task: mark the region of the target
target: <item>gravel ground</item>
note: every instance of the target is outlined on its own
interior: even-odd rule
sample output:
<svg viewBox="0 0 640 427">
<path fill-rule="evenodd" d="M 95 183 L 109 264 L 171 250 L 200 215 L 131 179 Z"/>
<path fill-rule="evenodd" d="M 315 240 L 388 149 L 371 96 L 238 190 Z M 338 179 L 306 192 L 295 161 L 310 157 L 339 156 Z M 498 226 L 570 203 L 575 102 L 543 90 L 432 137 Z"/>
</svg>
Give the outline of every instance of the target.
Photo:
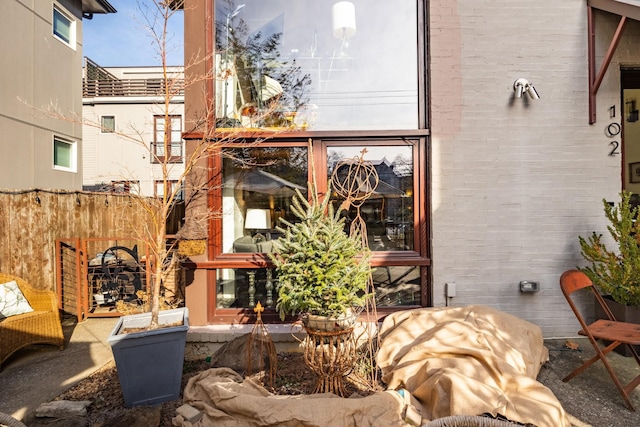
<svg viewBox="0 0 640 427">
<path fill-rule="evenodd" d="M 640 426 L 640 413 L 631 411 L 626 407 L 623 399 L 601 362 L 597 362 L 581 374 L 566 383 L 561 380 L 576 368 L 595 354 L 587 339 L 580 338 L 569 341 L 578 345 L 577 351 L 567 347 L 567 340 L 548 340 L 544 342 L 549 351 L 550 361 L 542 367 L 538 377 L 539 381 L 553 391 L 565 410 L 569 414 L 573 425 L 577 427 L 591 426 L 596 427 L 625 427 Z M 615 370 L 619 375 L 620 380 L 626 384 L 640 373 L 639 367 L 631 357 L 625 357 L 612 353 L 609 357 Z M 631 399 L 636 409 L 640 411 L 640 387 L 631 393 Z"/>
<path fill-rule="evenodd" d="M 127 409 L 125 408 L 115 365 L 110 363 L 57 398 L 57 400 L 90 400 L 94 402 L 88 408 L 89 426 L 99 426 L 107 419 L 119 413 L 124 413 Z M 271 390 L 275 394 L 286 395 L 309 394 L 313 392 L 316 384 L 315 376 L 305 365 L 300 353 L 280 353 L 278 357 L 278 368 L 275 389 Z M 172 427 L 171 419 L 175 416 L 175 410 L 182 405 L 182 399 L 162 403 L 161 427 Z M 185 362 L 182 387 L 183 390 L 189 379 L 198 373 L 211 367 L 206 361 L 198 361 L 194 362 Z M 355 391 L 357 386 L 348 382 L 347 387 L 348 391 Z"/>
<path fill-rule="evenodd" d="M 578 427 L 625 427 L 640 426 L 640 413 L 631 411 L 625 407 L 623 400 L 601 363 L 597 363 L 582 374 L 567 383 L 562 382 L 562 378 L 594 354 L 586 339 L 571 340 L 577 344 L 577 350 L 568 349 L 566 340 L 546 340 L 545 344 L 549 350 L 550 360 L 541 369 L 538 380 L 552 390 L 569 415 L 573 426 Z M 57 398 L 67 400 L 89 400 L 94 401 L 89 408 L 89 426 L 96 427 L 102 425 L 105 419 L 126 412 L 115 367 L 110 363 Z M 278 357 L 278 371 L 274 393 L 284 395 L 307 394 L 312 393 L 315 386 L 315 376 L 305 365 L 301 355 L 297 353 L 280 353 Z M 633 359 L 614 354 L 610 356 L 623 382 L 631 380 L 640 372 Z M 199 372 L 211 368 L 207 361 L 185 362 L 183 381 L 183 389 L 189 379 Z M 171 427 L 171 420 L 175 415 L 175 409 L 183 403 L 180 399 L 162 404 L 162 427 Z M 640 411 L 640 387 L 632 393 L 632 402 Z M 349 392 L 356 391 L 362 392 L 356 384 L 349 382 L 347 386 Z"/>
</svg>

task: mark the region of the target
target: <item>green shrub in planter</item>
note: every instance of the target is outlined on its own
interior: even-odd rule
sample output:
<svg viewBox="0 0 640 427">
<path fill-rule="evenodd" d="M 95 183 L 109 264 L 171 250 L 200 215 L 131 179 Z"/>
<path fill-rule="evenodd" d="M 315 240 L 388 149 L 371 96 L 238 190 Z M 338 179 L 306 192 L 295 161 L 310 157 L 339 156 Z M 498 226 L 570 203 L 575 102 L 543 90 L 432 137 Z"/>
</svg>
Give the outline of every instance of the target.
<svg viewBox="0 0 640 427">
<path fill-rule="evenodd" d="M 275 267 L 278 286 L 278 297 L 276 306 L 282 320 L 286 315 L 307 314 L 336 317 L 347 315 L 354 309 L 362 308 L 370 295 L 367 291 L 371 270 L 370 263 L 371 254 L 368 248 L 364 248 L 360 235 L 351 236 L 345 232 L 345 220 L 332 207 L 327 194 L 321 202 L 315 191 L 311 191 L 314 197 L 310 203 L 298 190 L 293 199 L 291 209 L 300 222 L 293 223 L 281 218 L 283 225 L 276 228 L 284 235 L 273 243 L 273 251 L 269 255 Z"/>
<path fill-rule="evenodd" d="M 579 237 L 581 253 L 585 260 L 591 263 L 588 267 L 580 268 L 603 294 L 608 295 L 615 301 L 621 304 L 629 306 L 640 306 L 640 235 L 638 231 L 637 216 L 638 210 L 630 204 L 631 192 L 623 191 L 620 195 L 622 200 L 615 206 L 611 206 L 607 201 L 603 200 L 605 214 L 609 222 L 607 230 L 618 246 L 613 250 L 609 249 L 602 241 L 602 235 L 594 232 L 587 239 Z"/>
</svg>

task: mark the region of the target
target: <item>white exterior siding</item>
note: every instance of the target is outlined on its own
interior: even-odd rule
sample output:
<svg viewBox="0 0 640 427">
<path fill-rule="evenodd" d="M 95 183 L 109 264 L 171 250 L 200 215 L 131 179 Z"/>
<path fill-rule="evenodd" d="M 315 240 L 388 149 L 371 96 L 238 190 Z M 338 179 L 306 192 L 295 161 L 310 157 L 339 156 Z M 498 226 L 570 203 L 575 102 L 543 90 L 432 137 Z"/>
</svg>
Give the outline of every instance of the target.
<svg viewBox="0 0 640 427">
<path fill-rule="evenodd" d="M 597 123 L 588 124 L 587 8 L 585 0 L 547 0 L 532 2 L 460 0 L 456 2 L 432 0 L 430 4 L 430 77 L 432 129 L 432 165 L 433 294 L 435 307 L 446 305 L 445 283 L 456 281 L 457 296 L 449 300 L 450 305 L 485 304 L 516 315 L 539 325 L 547 337 L 576 335 L 577 324 L 557 285 L 561 272 L 582 264 L 578 239 L 596 230 L 606 234 L 606 221 L 602 209 L 602 199 L 616 201 L 621 187 L 621 157 L 609 155 L 613 139 L 605 136 L 605 127 L 613 121 L 620 122 L 620 65 L 640 60 L 640 22 L 630 20 L 597 96 Z M 620 17 L 596 12 L 598 69 Z M 542 99 L 514 99 L 513 82 L 524 77 L 534 84 Z M 539 280 L 542 290 L 534 294 L 521 294 L 517 286 L 521 280 Z M 616 105 L 616 118 L 609 119 L 609 107 Z"/>
<path fill-rule="evenodd" d="M 141 195 L 154 196 L 154 181 L 163 179 L 160 165 L 151 163 L 149 148 L 154 140 L 154 115 L 164 115 L 163 98 L 152 96 L 113 96 L 84 98 L 83 117 L 86 122 L 83 127 L 83 136 L 85 143 L 83 186 L 99 185 L 103 183 L 108 184 L 114 181 L 139 181 Z M 105 68 L 114 76 L 124 79 L 148 79 L 161 77 L 161 67 L 132 67 L 130 68 Z M 103 133 L 100 129 L 101 116 L 115 116 L 116 133 Z M 184 96 L 176 96 L 172 101 L 170 114 L 181 116 L 184 124 Z M 184 162 L 171 164 L 170 179 L 178 179 L 184 168 Z"/>
<path fill-rule="evenodd" d="M 82 137 L 80 124 L 74 119 L 81 114 L 82 8 L 81 0 L 40 0 L 36 2 L 11 0 L 2 2 L 2 14 L 0 18 L 0 37 L 3 41 L 2 59 L 3 65 L 0 69 L 0 147 L 3 153 L 0 163 L 0 187 L 10 189 L 48 188 L 77 190 L 81 188 L 81 164 L 74 172 L 55 170 L 53 166 L 53 142 L 54 136 L 73 141 L 78 145 L 77 160 L 81 158 Z M 75 42 L 71 47 L 63 43 L 53 35 L 53 4 L 75 21 Z M 60 119 L 51 114 L 52 110 L 65 117 Z"/>
</svg>

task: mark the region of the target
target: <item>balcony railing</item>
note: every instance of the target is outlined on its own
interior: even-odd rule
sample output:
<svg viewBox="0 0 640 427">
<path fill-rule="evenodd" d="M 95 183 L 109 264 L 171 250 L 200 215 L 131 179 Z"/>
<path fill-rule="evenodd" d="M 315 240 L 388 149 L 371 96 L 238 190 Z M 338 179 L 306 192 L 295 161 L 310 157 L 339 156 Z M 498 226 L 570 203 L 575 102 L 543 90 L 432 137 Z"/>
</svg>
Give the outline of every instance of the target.
<svg viewBox="0 0 640 427">
<path fill-rule="evenodd" d="M 177 95 L 184 95 L 184 79 L 173 79 L 168 81 L 167 85 L 163 79 L 119 79 L 97 80 L 83 79 L 83 97 L 108 97 L 155 96 L 164 96 L 168 85 L 170 93 L 174 96 Z"/>
</svg>

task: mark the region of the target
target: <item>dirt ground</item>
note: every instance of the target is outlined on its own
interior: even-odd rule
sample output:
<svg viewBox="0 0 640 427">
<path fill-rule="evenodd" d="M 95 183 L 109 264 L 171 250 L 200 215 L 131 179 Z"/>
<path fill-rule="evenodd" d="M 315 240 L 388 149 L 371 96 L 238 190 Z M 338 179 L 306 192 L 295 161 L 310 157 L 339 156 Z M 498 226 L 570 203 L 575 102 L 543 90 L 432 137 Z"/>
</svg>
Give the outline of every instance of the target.
<svg viewBox="0 0 640 427">
<path fill-rule="evenodd" d="M 57 398 L 57 400 L 89 400 L 93 402 L 88 408 L 89 426 L 99 426 L 107 419 L 120 412 L 126 411 L 114 362 L 112 362 L 79 383 Z M 310 394 L 314 391 L 316 384 L 316 377 L 305 364 L 301 353 L 278 353 L 276 383 L 271 392 L 282 395 Z M 202 371 L 211 368 L 210 363 L 204 361 L 186 361 L 184 367 L 182 389 L 186 386 L 189 379 Z M 161 427 L 172 427 L 171 419 L 175 416 L 175 410 L 182 405 L 182 399 L 162 403 L 162 416 Z M 358 385 L 348 381 L 346 387 L 348 392 L 353 392 L 359 389 Z"/>
<path fill-rule="evenodd" d="M 549 340 L 544 343 L 550 351 L 550 360 L 541 369 L 538 380 L 553 392 L 570 416 L 572 425 L 576 427 L 633 426 L 640 426 L 640 413 L 627 409 L 604 368 L 598 364 L 568 383 L 561 381 L 565 375 L 593 355 L 593 351 L 584 339 L 578 339 L 579 346 L 575 351 L 567 349 L 566 340 Z M 115 367 L 110 363 L 57 398 L 67 400 L 90 400 L 94 402 L 88 407 L 90 427 L 100 427 L 106 419 L 126 411 Z M 316 384 L 316 377 L 305 364 L 301 353 L 279 353 L 275 388 L 271 391 L 276 394 L 285 395 L 309 394 L 314 391 Z M 638 368 L 632 358 L 627 358 L 617 355 L 612 355 L 613 362 L 622 375 L 622 380 L 629 381 L 638 374 Z M 205 360 L 195 362 L 185 362 L 182 389 L 186 386 L 188 380 L 198 373 L 211 367 Z M 177 409 L 182 403 L 181 399 L 163 403 L 161 427 L 169 427 Z M 347 381 L 346 386 L 348 393 L 356 391 L 363 395 L 363 387 L 354 381 Z M 632 392 L 632 401 L 640 409 L 640 388 Z"/>
</svg>

